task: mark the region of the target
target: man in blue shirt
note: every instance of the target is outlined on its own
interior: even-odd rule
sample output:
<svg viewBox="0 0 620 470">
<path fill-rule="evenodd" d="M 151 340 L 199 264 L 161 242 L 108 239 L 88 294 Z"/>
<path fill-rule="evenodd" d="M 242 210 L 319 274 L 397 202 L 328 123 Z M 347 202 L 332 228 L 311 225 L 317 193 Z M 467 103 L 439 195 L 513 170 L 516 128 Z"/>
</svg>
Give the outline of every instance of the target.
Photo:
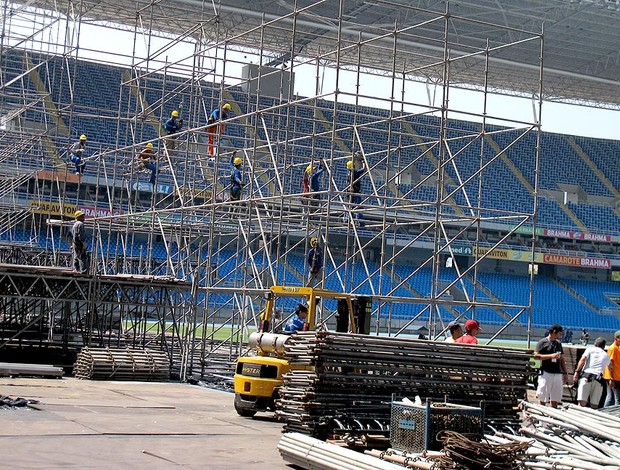
<svg viewBox="0 0 620 470">
<path fill-rule="evenodd" d="M 323 254 L 316 237 L 312 237 L 310 243 L 311 247 L 308 253 L 307 259 L 310 272 L 306 286 L 313 287 L 321 282 L 323 275 Z"/>
<path fill-rule="evenodd" d="M 231 109 L 231 104 L 225 103 L 220 107 L 213 110 L 208 120 L 208 124 L 206 128 L 208 137 L 208 151 L 209 155 L 214 155 L 215 151 L 214 138 L 215 135 L 221 135 L 224 131 L 226 125 L 222 122 L 228 118 L 228 114 Z"/>
<path fill-rule="evenodd" d="M 236 157 L 237 152 L 235 150 L 231 157 L 231 169 L 230 180 L 231 184 L 230 191 L 230 201 L 238 201 L 241 199 L 242 189 L 244 185 L 242 181 L 242 160 L 240 157 Z M 231 207 L 231 213 L 237 212 L 239 206 L 236 204 Z"/>
<path fill-rule="evenodd" d="M 306 321 L 308 313 L 308 309 L 304 304 L 299 304 L 296 308 L 293 317 L 289 321 L 285 327 L 283 331 L 293 333 L 299 331 L 303 331 Z"/>
<path fill-rule="evenodd" d="M 179 132 L 182 128 L 183 124 L 183 119 L 179 119 L 179 111 L 175 110 L 171 112 L 171 117 L 165 123 L 165 128 L 169 137 L 166 140 L 166 144 L 168 149 L 173 150 L 175 147 L 175 141 L 176 137 L 175 134 Z"/>
<path fill-rule="evenodd" d="M 320 199 L 320 194 L 315 194 L 321 191 L 321 179 L 324 168 L 322 162 L 319 162 L 318 165 L 309 167 L 310 171 L 307 170 L 308 174 L 309 186 L 310 193 L 316 193 L 310 196 L 315 199 Z"/>
<path fill-rule="evenodd" d="M 321 179 L 324 168 L 322 163 L 318 163 L 318 165 L 314 165 L 311 163 L 306 169 L 302 182 L 303 190 L 303 195 L 305 203 L 308 203 L 308 212 L 313 214 L 317 210 L 321 196 L 317 193 L 321 191 Z"/>
</svg>

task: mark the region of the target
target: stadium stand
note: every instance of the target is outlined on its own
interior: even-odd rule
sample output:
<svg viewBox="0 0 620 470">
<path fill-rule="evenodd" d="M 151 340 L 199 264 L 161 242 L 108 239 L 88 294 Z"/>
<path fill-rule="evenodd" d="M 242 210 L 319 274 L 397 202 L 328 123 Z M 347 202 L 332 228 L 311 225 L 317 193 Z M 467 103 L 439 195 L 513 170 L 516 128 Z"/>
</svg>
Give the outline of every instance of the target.
<svg viewBox="0 0 620 470">
<path fill-rule="evenodd" d="M 279 99 L 262 97 L 258 100 L 239 89 L 233 88 L 227 91 L 242 114 L 262 109 L 261 121 L 228 126 L 226 137 L 231 147 L 243 148 L 253 137 L 253 128 L 261 142 L 267 139 L 264 128 L 279 130 L 269 138 L 277 140 L 279 151 L 295 154 L 296 162 L 309 161 L 327 155 L 333 144 L 339 159 L 331 170 L 336 187 L 345 188 L 348 176 L 345 161 L 354 149 L 351 126 L 357 124 L 371 168 L 381 164 L 380 153 L 403 147 L 401 164 L 412 166 L 412 182 L 398 185 L 398 196 L 416 202 L 435 201 L 437 189 L 431 177 L 430 184 L 420 184 L 420 180 L 435 172 L 436 151 L 432 150 L 422 157 L 425 150 L 419 144 L 437 139 L 439 122 L 434 116 L 414 116 L 392 125 L 386 110 L 318 100 L 316 104 L 319 120 L 309 104 L 295 104 L 285 113 L 279 113 Z M 75 105 L 70 114 L 60 116 L 68 130 L 68 135 L 58 135 L 54 141 L 57 154 L 62 156 L 80 133 L 88 134 L 88 147 L 103 153 L 106 148 L 122 148 L 158 138 L 161 121 L 180 106 L 179 102 L 162 102 L 162 97 L 189 86 L 182 78 L 153 75 L 135 79 L 135 90 L 120 85 L 127 79 L 128 70 L 81 60 L 77 72 L 72 96 L 68 84 L 63 83 L 61 58 L 30 54 L 29 61 L 46 64 L 22 79 L 29 94 L 42 94 L 41 84 L 57 83 L 50 92 L 55 103 Z M 540 227 L 583 231 L 616 235 L 620 224 L 618 212 L 607 200 L 617 196 L 620 185 L 619 164 L 615 156 L 620 150 L 620 142 L 543 133 L 540 188 L 546 191 L 538 201 Z M 530 211 L 533 204 L 535 135 L 526 135 L 480 175 L 475 175 L 481 142 L 466 147 L 469 138 L 481 132 L 478 124 L 452 120 L 447 134 L 454 139 L 452 151 L 461 173 L 457 175 L 452 166 L 446 165 L 448 194 L 454 192 L 454 181 L 472 179 L 466 186 L 475 193 L 480 182 L 483 186 L 482 201 L 484 207 L 505 210 Z M 608 332 L 620 329 L 620 318 L 610 313 L 620 308 L 606 293 L 620 294 L 620 285 L 613 282 L 561 280 L 543 274 L 535 278 L 534 326 L 543 328 L 554 322 Z M 354 294 L 365 295 L 389 292 L 399 297 L 430 296 L 432 271 L 425 267 L 412 276 L 415 266 L 396 263 L 393 277 L 386 271 L 380 272 L 377 263 L 368 263 L 370 275 L 359 265 L 350 272 L 337 272 L 338 276 L 350 279 Z M 482 272 L 478 279 L 480 285 L 493 291 L 501 301 L 517 305 L 528 304 L 527 276 Z M 100 241 L 100 249 L 126 259 L 150 256 L 166 275 L 166 250 L 162 243 L 154 243 L 150 254 L 144 241 L 137 241 L 131 246 L 123 246 L 111 237 Z M 54 250 L 68 250 L 69 246 L 59 233 L 13 228 L 0 234 L 0 241 L 16 241 Z M 221 283 L 234 286 L 253 273 L 239 272 L 240 261 L 234 251 L 220 250 L 213 259 Z M 302 285 L 305 279 L 304 255 L 297 253 L 277 265 L 278 276 L 284 284 Z M 37 147 L 22 157 L 24 166 L 32 170 L 56 168 L 53 158 L 45 158 L 43 148 Z M 135 93 L 144 97 L 141 112 L 145 119 L 132 129 L 129 123 L 118 119 L 120 110 L 138 106 Z M 523 131 L 491 127 L 489 139 L 502 150 Z M 299 193 L 304 165 L 297 163 L 284 183 L 284 193 Z M 398 304 L 389 313 L 396 318 L 409 319 L 424 309 L 415 304 Z M 478 308 L 475 315 L 484 323 L 499 325 L 506 319 L 492 308 Z M 222 100 L 221 90 L 213 84 L 200 83 L 200 93 L 215 105 Z M 42 199 L 26 181 L 14 194 L 26 204 L 33 199 Z M 566 187 L 577 188 L 583 199 L 563 205 L 555 193 L 566 192 Z M 273 178 L 267 166 L 264 176 L 254 181 L 255 190 L 267 196 L 271 187 L 266 182 Z M 326 264 L 326 287 L 338 290 L 334 266 Z M 86 176 L 98 177 L 103 170 L 101 161 L 93 161 L 86 169 Z M 45 118 L 41 110 L 34 107 L 26 112 L 26 119 L 42 123 Z M 136 153 L 131 147 L 123 156 L 114 160 L 116 166 L 126 166 Z M 196 167 L 189 164 L 178 168 L 178 179 L 196 174 Z M 123 168 L 104 169 L 113 175 L 112 183 L 121 186 Z M 13 51 L 7 54 L 7 60 L 16 63 L 25 60 L 23 52 Z M 227 161 L 218 166 L 209 166 L 226 182 Z M 457 191 L 452 195 L 457 205 L 463 207 L 468 204 L 462 193 Z M 255 259 L 259 271 L 267 269 L 267 260 Z M 463 288 L 471 296 L 475 286 L 468 280 Z M 129 201 L 116 205 L 122 211 L 132 210 Z M 172 184 L 170 175 L 162 173 L 161 184 Z M 386 168 L 374 168 L 379 182 Z M 331 141 L 331 126 L 336 128 L 337 143 Z M 190 125 L 201 126 L 207 120 L 204 116 Z M 367 180 L 362 189 L 366 195 L 372 190 Z M 196 187 L 209 188 L 209 182 L 199 181 Z M 387 142 L 388 126 L 392 126 L 392 141 Z M 377 204 L 376 198 L 365 198 L 365 204 Z M 595 171 L 584 158 L 584 154 L 595 165 Z M 173 257 L 178 255 L 177 246 L 172 244 Z M 79 203 L 79 199 L 68 198 L 66 202 Z M 220 296 L 215 301 L 224 304 L 226 299 Z M 444 281 L 451 282 L 449 272 Z M 563 307 L 557 310 L 558 299 Z"/>
</svg>

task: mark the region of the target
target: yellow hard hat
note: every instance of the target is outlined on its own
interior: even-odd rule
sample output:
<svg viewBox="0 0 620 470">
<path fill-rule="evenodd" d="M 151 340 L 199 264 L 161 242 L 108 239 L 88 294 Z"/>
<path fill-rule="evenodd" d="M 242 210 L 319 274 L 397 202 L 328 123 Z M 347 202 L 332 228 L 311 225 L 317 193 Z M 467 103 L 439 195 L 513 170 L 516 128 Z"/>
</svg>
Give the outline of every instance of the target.
<svg viewBox="0 0 620 470">
<path fill-rule="evenodd" d="M 173 110 L 171 114 L 172 117 L 177 117 L 179 116 L 179 112 L 177 110 Z"/>
<path fill-rule="evenodd" d="M 227 103 L 225 103 L 222 107 L 223 110 L 229 110 L 231 109 L 231 105 Z"/>
<path fill-rule="evenodd" d="M 310 244 L 313 245 L 318 242 L 318 239 L 316 237 L 312 237 L 310 241 Z"/>
<path fill-rule="evenodd" d="M 80 137 L 80 140 L 84 140 L 85 142 L 87 140 L 87 136 L 84 134 L 83 133 Z"/>
<path fill-rule="evenodd" d="M 309 165 L 306 169 L 306 172 L 309 173 L 313 170 L 313 165 Z"/>
<path fill-rule="evenodd" d="M 352 160 L 350 160 L 346 162 L 347 169 L 352 170 L 354 165 Z"/>
<path fill-rule="evenodd" d="M 153 144 L 150 142 L 146 144 L 147 148 L 151 149 L 153 148 Z"/>
<path fill-rule="evenodd" d="M 76 218 L 80 218 L 78 217 L 83 216 L 86 214 L 81 210 L 77 210 L 76 212 L 75 210 L 74 217 Z"/>
<path fill-rule="evenodd" d="M 242 159 L 240 157 L 236 157 L 233 162 L 234 166 L 242 164 Z"/>
</svg>

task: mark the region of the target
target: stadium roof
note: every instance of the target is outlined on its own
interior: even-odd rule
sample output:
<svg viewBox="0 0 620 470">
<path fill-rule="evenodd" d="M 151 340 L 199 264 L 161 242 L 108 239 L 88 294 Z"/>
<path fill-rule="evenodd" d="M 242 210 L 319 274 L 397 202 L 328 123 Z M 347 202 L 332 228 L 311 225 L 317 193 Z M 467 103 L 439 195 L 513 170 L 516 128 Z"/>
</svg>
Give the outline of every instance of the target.
<svg viewBox="0 0 620 470">
<path fill-rule="evenodd" d="M 185 0 L 144 2 L 140 0 L 85 0 L 68 6 L 65 0 L 35 0 L 29 4 L 65 13 L 81 6 L 83 17 L 134 25 L 137 17 L 155 30 L 206 37 L 213 41 L 227 40 L 228 46 L 256 48 L 260 43 L 267 52 L 262 63 L 272 65 L 287 64 L 294 49 L 296 57 L 318 57 L 353 67 L 359 62 L 364 69 L 417 76 L 434 83 L 442 83 L 442 67 L 436 63 L 443 58 L 445 37 L 451 59 L 450 80 L 452 84 L 484 86 L 484 79 L 491 90 L 504 90 L 528 96 L 538 96 L 540 81 L 541 35 L 543 31 L 544 96 L 546 100 L 575 102 L 614 109 L 620 109 L 620 0 L 456 0 L 448 4 L 443 0 L 348 0 L 341 2 L 334 0 L 221 0 L 215 3 L 198 0 Z M 490 51 L 488 64 L 482 54 L 488 42 Z M 360 40 L 364 42 L 361 55 L 355 46 Z M 337 40 L 347 48 L 336 53 Z M 399 30 L 395 47 L 392 31 Z M 450 19 L 443 15 L 448 7 Z"/>
</svg>

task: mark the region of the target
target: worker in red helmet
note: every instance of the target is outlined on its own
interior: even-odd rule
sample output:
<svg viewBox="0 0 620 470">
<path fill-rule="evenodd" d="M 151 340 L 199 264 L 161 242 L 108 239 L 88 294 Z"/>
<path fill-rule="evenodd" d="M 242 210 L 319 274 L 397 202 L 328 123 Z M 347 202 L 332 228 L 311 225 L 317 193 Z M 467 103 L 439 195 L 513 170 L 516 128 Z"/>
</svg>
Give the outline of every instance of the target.
<svg viewBox="0 0 620 470">
<path fill-rule="evenodd" d="M 229 103 L 224 103 L 218 108 L 214 109 L 209 117 L 206 129 L 208 138 L 208 152 L 210 156 L 215 154 L 214 136 L 223 134 L 225 127 L 224 121 L 228 118 L 229 113 L 232 107 Z"/>
<path fill-rule="evenodd" d="M 465 324 L 465 334 L 455 340 L 455 343 L 464 344 L 471 344 L 475 345 L 479 343 L 477 337 L 481 330 L 480 324 L 475 320 L 467 320 Z"/>
</svg>

